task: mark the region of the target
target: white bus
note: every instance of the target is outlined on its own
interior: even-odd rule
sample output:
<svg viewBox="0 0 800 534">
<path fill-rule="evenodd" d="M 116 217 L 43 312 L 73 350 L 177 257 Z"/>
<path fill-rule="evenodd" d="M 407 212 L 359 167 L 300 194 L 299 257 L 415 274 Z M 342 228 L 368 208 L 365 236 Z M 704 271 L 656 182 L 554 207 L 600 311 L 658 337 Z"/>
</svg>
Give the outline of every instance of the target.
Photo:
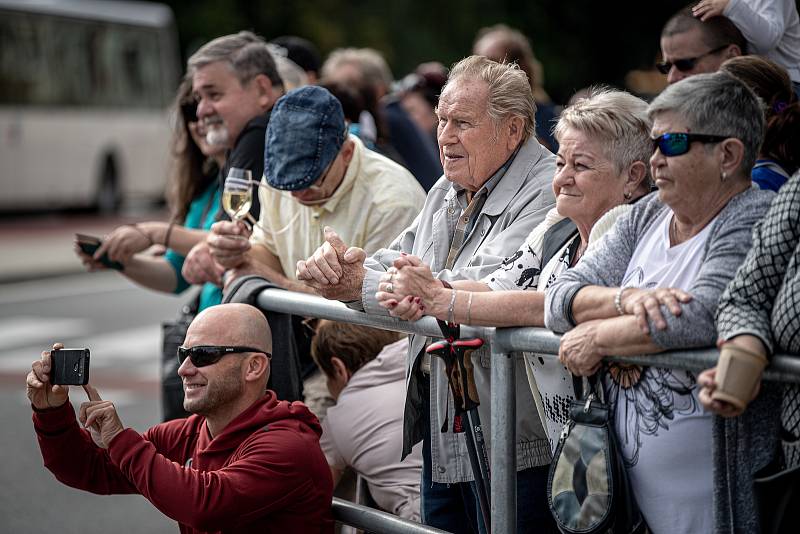
<svg viewBox="0 0 800 534">
<path fill-rule="evenodd" d="M 90 0 L 0 0 L 0 212 L 89 207 L 113 213 L 124 202 L 139 200 L 162 200 L 170 158 L 170 124 L 168 110 L 176 89 L 180 72 L 176 34 L 172 11 L 164 4 Z"/>
</svg>

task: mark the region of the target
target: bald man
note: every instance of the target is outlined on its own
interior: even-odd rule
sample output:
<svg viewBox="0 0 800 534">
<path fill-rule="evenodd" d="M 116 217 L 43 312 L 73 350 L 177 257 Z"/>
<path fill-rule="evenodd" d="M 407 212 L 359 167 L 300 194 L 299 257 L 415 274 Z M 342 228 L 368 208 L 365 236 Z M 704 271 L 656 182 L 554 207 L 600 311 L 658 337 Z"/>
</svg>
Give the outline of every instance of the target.
<svg viewBox="0 0 800 534">
<path fill-rule="evenodd" d="M 46 467 L 64 484 L 98 494 L 140 493 L 162 512 L 179 523 L 181 532 L 334 532 L 331 516 L 332 481 L 328 465 L 319 445 L 320 424 L 303 404 L 280 401 L 266 387 L 269 376 L 272 344 L 269 326 L 260 310 L 244 304 L 225 304 L 205 309 L 193 321 L 178 355 L 185 394 L 184 408 L 194 415 L 157 425 L 141 435 L 123 425 L 112 402 L 102 399 L 92 386 L 84 386 L 90 401 L 81 404 L 78 419 L 69 401 L 69 387 L 50 384 L 50 351 L 44 351 L 27 376 L 27 394 L 33 408 L 33 422 Z"/>
</svg>

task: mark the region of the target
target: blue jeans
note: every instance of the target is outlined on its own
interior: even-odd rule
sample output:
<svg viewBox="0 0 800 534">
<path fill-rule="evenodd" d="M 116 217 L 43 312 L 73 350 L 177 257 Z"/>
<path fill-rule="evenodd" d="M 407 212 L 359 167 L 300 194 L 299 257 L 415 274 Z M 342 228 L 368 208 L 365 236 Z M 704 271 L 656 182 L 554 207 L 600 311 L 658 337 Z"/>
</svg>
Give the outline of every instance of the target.
<svg viewBox="0 0 800 534">
<path fill-rule="evenodd" d="M 480 512 L 477 490 L 475 482 L 446 484 L 432 481 L 431 444 L 430 434 L 429 413 L 427 406 L 423 411 L 425 415 L 425 429 L 423 439 L 423 465 L 421 479 L 421 518 L 423 524 L 458 534 L 486 534 L 487 530 Z M 522 470 L 517 473 L 517 533 L 555 533 L 557 530 L 547 504 L 546 488 L 549 466 L 542 466 Z"/>
</svg>

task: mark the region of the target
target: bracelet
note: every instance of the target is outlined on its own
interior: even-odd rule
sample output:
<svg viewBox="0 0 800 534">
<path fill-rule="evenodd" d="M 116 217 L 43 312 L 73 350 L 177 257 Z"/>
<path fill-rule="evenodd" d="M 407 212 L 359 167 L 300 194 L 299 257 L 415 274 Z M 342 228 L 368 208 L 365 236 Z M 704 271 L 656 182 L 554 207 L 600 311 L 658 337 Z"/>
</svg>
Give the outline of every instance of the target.
<svg viewBox="0 0 800 534">
<path fill-rule="evenodd" d="M 175 223 L 174 222 L 170 222 L 166 232 L 165 235 L 164 242 L 164 246 L 169 249 L 169 242 L 172 230 Z"/>
<path fill-rule="evenodd" d="M 130 224 L 129 227 L 135 230 L 139 233 L 146 238 L 149 244 L 148 246 L 152 246 L 154 243 L 150 236 L 136 224 Z"/>
<path fill-rule="evenodd" d="M 467 318 L 466 322 L 467 324 L 471 324 L 471 308 L 472 300 L 474 293 L 475 292 L 471 291 L 469 293 L 467 309 L 467 313 L 466 314 Z"/>
<path fill-rule="evenodd" d="M 455 324 L 454 309 L 457 291 L 455 289 L 451 289 L 452 293 L 450 304 L 448 310 L 448 323 Z"/>
<path fill-rule="evenodd" d="M 617 313 L 621 316 L 625 315 L 625 311 L 622 307 L 622 295 L 624 291 L 628 287 L 620 287 L 616 293 L 613 300 L 615 309 L 616 309 Z"/>
</svg>

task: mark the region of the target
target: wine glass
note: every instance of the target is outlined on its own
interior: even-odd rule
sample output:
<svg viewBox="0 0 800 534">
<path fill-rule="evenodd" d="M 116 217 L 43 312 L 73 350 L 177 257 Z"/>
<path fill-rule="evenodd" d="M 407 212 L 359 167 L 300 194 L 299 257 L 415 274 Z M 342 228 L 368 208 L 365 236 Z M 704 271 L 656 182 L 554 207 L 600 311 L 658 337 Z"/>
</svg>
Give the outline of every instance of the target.
<svg viewBox="0 0 800 534">
<path fill-rule="evenodd" d="M 225 180 L 222 198 L 222 204 L 224 209 L 233 221 L 240 221 L 249 215 L 249 211 L 252 205 L 252 174 L 250 170 L 232 167 Z"/>
</svg>

